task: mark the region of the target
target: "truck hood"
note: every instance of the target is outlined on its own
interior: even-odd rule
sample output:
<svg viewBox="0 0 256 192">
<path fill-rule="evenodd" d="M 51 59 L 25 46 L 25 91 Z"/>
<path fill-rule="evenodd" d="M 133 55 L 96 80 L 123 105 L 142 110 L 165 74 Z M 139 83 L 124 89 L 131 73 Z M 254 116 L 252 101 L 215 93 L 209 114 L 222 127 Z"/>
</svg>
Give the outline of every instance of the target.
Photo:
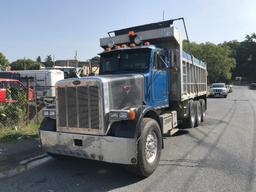
<svg viewBox="0 0 256 192">
<path fill-rule="evenodd" d="M 105 107 L 110 109 L 108 110 L 117 109 L 122 109 L 128 107 L 132 107 L 140 105 L 142 105 L 144 100 L 144 79 L 143 75 L 135 74 L 128 74 L 126 75 L 105 75 L 96 77 L 94 77 L 99 79 L 103 82 L 104 88 Z"/>
</svg>

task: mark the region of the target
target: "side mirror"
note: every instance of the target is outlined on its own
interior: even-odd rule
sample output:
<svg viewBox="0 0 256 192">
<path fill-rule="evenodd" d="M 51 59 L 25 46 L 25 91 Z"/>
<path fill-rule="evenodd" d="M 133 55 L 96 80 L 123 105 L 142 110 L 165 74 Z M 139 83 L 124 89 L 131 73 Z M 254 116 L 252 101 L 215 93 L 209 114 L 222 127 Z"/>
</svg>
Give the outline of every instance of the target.
<svg viewBox="0 0 256 192">
<path fill-rule="evenodd" d="M 2 89 L 4 88 L 0 89 L 0 102 L 5 102 L 6 100 L 6 89 Z"/>
</svg>

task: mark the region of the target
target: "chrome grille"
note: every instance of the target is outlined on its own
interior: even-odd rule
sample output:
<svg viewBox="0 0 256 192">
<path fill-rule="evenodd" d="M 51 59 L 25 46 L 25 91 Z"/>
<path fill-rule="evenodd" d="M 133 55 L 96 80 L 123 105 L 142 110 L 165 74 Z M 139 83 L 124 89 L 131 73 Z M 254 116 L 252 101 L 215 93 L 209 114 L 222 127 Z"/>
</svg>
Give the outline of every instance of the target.
<svg viewBox="0 0 256 192">
<path fill-rule="evenodd" d="M 65 87 L 61 87 L 57 88 L 58 106 L 58 127 L 73 128 L 91 129 L 95 130 L 100 128 L 100 111 L 99 92 L 99 88 L 97 85 L 89 86 Z"/>
</svg>

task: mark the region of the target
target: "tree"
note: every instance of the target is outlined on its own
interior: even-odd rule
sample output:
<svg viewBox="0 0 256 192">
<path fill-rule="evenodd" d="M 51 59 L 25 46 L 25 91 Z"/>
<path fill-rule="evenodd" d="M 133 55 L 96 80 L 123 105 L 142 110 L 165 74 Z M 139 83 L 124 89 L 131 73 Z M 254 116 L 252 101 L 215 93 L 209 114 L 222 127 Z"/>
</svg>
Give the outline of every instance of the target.
<svg viewBox="0 0 256 192">
<path fill-rule="evenodd" d="M 52 57 L 53 56 L 50 55 L 46 56 L 45 61 L 44 63 L 45 67 L 53 67 L 54 63 L 52 59 Z"/>
<path fill-rule="evenodd" d="M 36 60 L 38 63 L 42 63 L 41 58 L 39 55 L 36 59 Z"/>
<path fill-rule="evenodd" d="M 237 62 L 235 69 L 233 70 L 234 76 L 240 76 L 246 79 L 253 81 L 255 81 L 256 79 L 255 70 L 256 72 L 256 34 L 254 33 L 250 35 L 246 35 L 245 40 L 241 42 L 234 41 L 224 42 L 223 44 L 229 47 L 232 51 L 232 53 Z"/>
<path fill-rule="evenodd" d="M 0 68 L 1 70 L 5 70 L 8 66 L 9 63 L 5 56 L 0 52 Z"/>
<path fill-rule="evenodd" d="M 10 64 L 11 66 L 11 70 L 39 70 L 40 68 L 40 64 L 37 62 L 30 59 L 19 59 L 15 61 Z"/>
<path fill-rule="evenodd" d="M 192 53 L 195 57 L 207 63 L 208 77 L 208 81 L 211 82 L 226 81 L 230 81 L 232 76 L 232 69 L 234 68 L 235 64 L 235 59 L 231 57 L 231 51 L 228 46 L 221 45 L 217 45 L 209 42 L 198 44 L 194 42 L 190 43 L 184 42 L 184 49 L 188 52 Z"/>
</svg>

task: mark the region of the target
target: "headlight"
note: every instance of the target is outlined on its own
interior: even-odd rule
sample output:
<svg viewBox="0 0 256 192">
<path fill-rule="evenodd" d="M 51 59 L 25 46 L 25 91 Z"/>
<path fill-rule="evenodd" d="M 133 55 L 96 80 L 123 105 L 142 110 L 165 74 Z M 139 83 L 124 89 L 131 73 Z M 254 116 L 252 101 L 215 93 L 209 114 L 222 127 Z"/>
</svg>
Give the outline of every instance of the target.
<svg viewBox="0 0 256 192">
<path fill-rule="evenodd" d="M 48 117 L 54 119 L 56 118 L 56 110 L 54 109 L 44 109 L 43 111 L 43 115 L 44 117 Z"/>
<path fill-rule="evenodd" d="M 128 119 L 128 112 L 120 112 L 119 114 L 119 118 L 122 119 Z"/>
<path fill-rule="evenodd" d="M 43 115 L 45 116 L 49 116 L 49 111 L 45 110 L 44 112 L 43 110 Z"/>
<path fill-rule="evenodd" d="M 120 110 L 110 111 L 109 114 L 109 120 L 112 121 L 130 120 L 134 120 L 136 117 L 136 113 L 135 109 L 132 108 L 128 110 Z"/>
<path fill-rule="evenodd" d="M 112 119 L 118 119 L 119 115 L 117 112 L 110 112 L 109 114 L 109 118 Z"/>
</svg>

